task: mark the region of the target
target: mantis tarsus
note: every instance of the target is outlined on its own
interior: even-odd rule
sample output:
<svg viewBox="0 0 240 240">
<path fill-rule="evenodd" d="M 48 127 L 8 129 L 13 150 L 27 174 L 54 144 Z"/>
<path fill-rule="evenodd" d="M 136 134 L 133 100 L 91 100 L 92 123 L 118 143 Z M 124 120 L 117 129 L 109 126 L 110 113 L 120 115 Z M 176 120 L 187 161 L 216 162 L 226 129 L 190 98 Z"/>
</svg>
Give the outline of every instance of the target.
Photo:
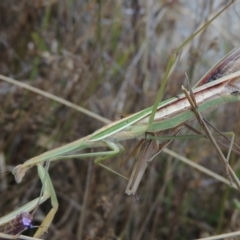
<svg viewBox="0 0 240 240">
<path fill-rule="evenodd" d="M 44 153 L 27 161 L 23 164 L 16 167 L 13 172 L 17 182 L 21 181 L 27 170 L 36 165 L 40 169 L 43 162 L 47 160 L 54 161 L 61 159 L 72 158 L 99 157 L 95 162 L 105 167 L 101 162 L 104 159 L 120 153 L 123 149 L 122 145 L 118 143 L 120 141 L 135 138 L 145 139 L 145 132 L 155 133 L 157 136 L 159 132 L 168 133 L 174 133 L 175 136 L 182 128 L 181 124 L 195 117 L 187 98 L 183 94 L 175 98 L 165 101 L 157 105 L 157 111 L 155 112 L 153 107 L 148 108 L 130 116 L 112 123 L 105 127 L 86 137 L 59 148 Z M 239 90 L 239 86 L 236 83 L 240 75 L 240 72 L 234 73 L 238 68 L 227 72 L 225 71 L 221 76 L 231 74 L 216 81 L 207 83 L 202 81 L 194 91 L 197 104 L 200 112 L 205 112 L 217 107 L 225 102 L 238 101 L 240 97 L 236 94 Z M 45 181 L 50 185 L 49 190 L 45 192 L 40 203 L 47 197 L 51 196 L 53 208 L 43 223 L 44 228 L 39 228 L 39 233 L 35 234 L 36 237 L 40 236 L 45 232 L 52 220 L 57 209 L 57 202 L 54 191 L 50 181 Z M 145 167 L 137 165 L 140 167 L 134 168 L 134 177 L 131 177 L 129 183 L 130 184 L 126 191 L 127 194 L 134 194 L 140 181 L 142 176 L 138 175 L 141 170 L 144 174 Z M 86 148 L 92 148 L 94 147 L 109 147 L 111 151 L 83 154 L 77 152 Z M 36 203 L 29 204 L 23 208 L 26 211 L 34 207 Z M 232 89 L 224 92 L 226 85 L 234 87 Z M 216 96 L 216 92 L 212 93 L 212 88 L 217 88 L 219 95 Z M 239 50 L 229 56 L 235 56 L 239 57 Z M 10 221 L 11 217 L 1 219 L 1 223 L 5 221 Z M 155 155 L 159 153 L 161 149 L 156 149 Z M 18 209 L 18 213 L 23 210 Z M 17 212 L 12 215 L 16 216 Z M 167 79 L 168 74 L 165 75 Z M 153 117 L 151 122 L 151 115 Z"/>
</svg>

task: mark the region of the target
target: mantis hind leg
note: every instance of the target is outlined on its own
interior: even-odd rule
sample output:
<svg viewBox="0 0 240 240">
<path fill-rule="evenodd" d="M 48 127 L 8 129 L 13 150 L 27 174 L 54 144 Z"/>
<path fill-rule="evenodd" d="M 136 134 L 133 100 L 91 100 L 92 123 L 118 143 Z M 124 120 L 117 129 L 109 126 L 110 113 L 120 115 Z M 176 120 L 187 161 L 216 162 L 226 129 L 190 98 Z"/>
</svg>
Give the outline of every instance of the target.
<svg viewBox="0 0 240 240">
<path fill-rule="evenodd" d="M 103 153 L 105 153 L 105 156 L 100 157 L 95 160 L 94 162 L 102 167 L 107 170 L 127 180 L 129 179 L 120 174 L 112 169 L 101 163 L 103 161 L 109 159 L 109 158 L 119 154 L 124 150 L 123 146 L 121 144 L 117 144 L 113 142 L 110 142 L 106 141 L 107 146 L 113 151 L 108 151 Z"/>
<path fill-rule="evenodd" d="M 124 148 L 121 144 L 108 141 L 104 141 L 104 145 L 110 149 L 110 151 L 95 152 L 87 153 L 82 153 L 70 155 L 63 156 L 59 156 L 55 159 L 51 159 L 50 161 L 60 160 L 61 159 L 78 158 L 82 158 L 97 157 L 94 162 L 102 167 L 107 170 L 127 180 L 129 179 L 101 163 L 101 162 L 110 158 L 114 156 L 119 155 L 122 151 L 123 153 Z"/>
</svg>

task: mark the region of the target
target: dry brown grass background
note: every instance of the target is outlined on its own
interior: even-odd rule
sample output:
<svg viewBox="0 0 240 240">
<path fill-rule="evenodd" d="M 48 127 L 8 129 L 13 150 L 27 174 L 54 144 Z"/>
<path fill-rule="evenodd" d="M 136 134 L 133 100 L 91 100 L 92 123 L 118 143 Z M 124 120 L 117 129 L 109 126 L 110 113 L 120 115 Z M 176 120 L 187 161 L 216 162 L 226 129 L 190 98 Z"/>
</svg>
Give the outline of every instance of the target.
<svg viewBox="0 0 240 240">
<path fill-rule="evenodd" d="M 25 0 L 15 1 L 0 1 L 0 73 L 14 78 L 54 94 L 88 109 L 108 119 L 113 120 L 152 105 L 161 82 L 170 54 L 210 16 L 230 1 L 187 1 L 137 0 L 113 1 L 109 0 L 87 1 L 75 0 L 29 1 Z M 190 239 L 239 230 L 240 213 L 233 200 L 240 198 L 236 191 L 217 181 L 162 153 L 149 166 L 138 190 L 139 204 L 135 199 L 124 194 L 127 181 L 93 164 L 93 160 L 66 160 L 51 164 L 49 172 L 59 200 L 59 209 L 45 239 L 95 239 L 99 240 L 120 239 Z M 104 125 L 95 119 L 38 95 L 1 81 L 0 86 L 0 150 L 5 159 L 7 167 L 15 166 L 50 149 L 86 136 Z M 196 83 L 217 61 L 233 48 L 239 47 L 240 34 L 240 3 L 237 1 L 192 42 L 190 47 L 184 53 L 168 83 L 164 98 L 173 96 L 181 92 L 181 86 L 184 82 L 186 72 L 192 84 Z M 41 187 L 36 169 L 32 169 L 18 186 L 10 174 L 0 180 L 0 216 L 8 213 L 39 195 Z M 205 139 L 175 141 L 168 147 L 178 153 L 224 176 L 225 171 L 210 144 Z M 231 103 L 208 115 L 207 119 L 222 131 L 235 131 L 238 144 L 239 124 L 239 103 Z M 130 175 L 135 158 L 131 159 L 124 167 L 120 167 L 124 155 L 106 161 L 106 165 L 126 176 Z M 34 225 L 39 225 L 50 208 L 50 201 L 41 205 L 34 219 Z M 236 173 L 240 173 L 239 156 L 233 153 L 231 157 L 231 164 Z M 137 141 L 129 141 L 124 143 L 126 156 Z M 34 229 L 25 233 L 32 236 Z"/>
</svg>

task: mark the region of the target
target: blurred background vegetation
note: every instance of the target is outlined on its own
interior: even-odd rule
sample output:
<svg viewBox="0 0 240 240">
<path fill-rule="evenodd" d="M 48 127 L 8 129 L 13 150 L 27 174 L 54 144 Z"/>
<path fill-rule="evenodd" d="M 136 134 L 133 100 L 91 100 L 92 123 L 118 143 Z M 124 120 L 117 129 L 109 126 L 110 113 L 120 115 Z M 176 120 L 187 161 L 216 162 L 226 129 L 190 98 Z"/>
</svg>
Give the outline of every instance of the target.
<svg viewBox="0 0 240 240">
<path fill-rule="evenodd" d="M 0 1 L 0 73 L 57 95 L 104 117 L 113 120 L 138 111 L 153 104 L 171 53 L 176 48 L 203 23 L 229 1 L 144 0 L 97 0 L 93 1 L 69 0 L 42 0 L 36 1 L 18 0 Z M 51 164 L 49 172 L 59 200 L 59 209 L 45 239 L 95 239 L 100 240 L 135 239 L 191 239 L 239 230 L 240 213 L 233 201 L 239 197 L 238 192 L 195 170 L 162 152 L 149 166 L 138 190 L 139 204 L 134 197 L 124 195 L 127 181 L 93 164 L 93 160 L 67 160 Z M 32 157 L 90 134 L 105 124 L 97 120 L 36 94 L 0 81 L 0 140 L 1 168 L 15 166 Z M 193 86 L 213 65 L 232 49 L 239 46 L 240 34 L 240 3 L 237 1 L 200 34 L 183 53 L 169 81 L 165 94 L 166 99 L 181 92 L 181 86 L 184 82 L 186 72 Z M 0 217 L 8 213 L 39 195 L 41 186 L 35 167 L 25 177 L 23 182 L 17 186 L 11 174 L 0 179 Z M 174 141 L 168 148 L 224 176 L 226 172 L 209 143 L 205 139 Z M 206 116 L 209 121 L 222 131 L 235 131 L 238 144 L 239 126 L 239 103 L 231 103 Z M 130 175 L 133 164 L 137 157 L 133 157 L 121 168 L 121 163 L 137 142 L 129 141 L 123 144 L 126 149 L 125 154 L 106 161 L 106 165 L 126 176 Z M 34 218 L 34 225 L 39 225 L 51 206 L 49 201 L 40 206 Z M 236 173 L 240 174 L 239 156 L 233 153 L 231 157 L 231 164 Z M 32 236 L 35 229 L 25 232 Z"/>
</svg>

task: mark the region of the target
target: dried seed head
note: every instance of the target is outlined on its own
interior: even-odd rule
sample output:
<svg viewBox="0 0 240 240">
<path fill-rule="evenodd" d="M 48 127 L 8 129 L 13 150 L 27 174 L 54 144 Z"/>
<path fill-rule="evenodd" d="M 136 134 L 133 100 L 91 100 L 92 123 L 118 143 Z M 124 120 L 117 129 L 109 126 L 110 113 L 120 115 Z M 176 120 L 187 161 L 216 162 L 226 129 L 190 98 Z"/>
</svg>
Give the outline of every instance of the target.
<svg viewBox="0 0 240 240">
<path fill-rule="evenodd" d="M 31 225 L 32 219 L 32 215 L 26 212 L 24 212 L 18 215 L 7 224 L 4 225 L 0 227 L 0 232 L 3 233 L 11 235 L 16 235 L 22 233 L 25 229 L 30 228 L 32 227 L 32 223 Z M 0 240 L 5 240 L 2 238 L 0 238 Z"/>
</svg>

